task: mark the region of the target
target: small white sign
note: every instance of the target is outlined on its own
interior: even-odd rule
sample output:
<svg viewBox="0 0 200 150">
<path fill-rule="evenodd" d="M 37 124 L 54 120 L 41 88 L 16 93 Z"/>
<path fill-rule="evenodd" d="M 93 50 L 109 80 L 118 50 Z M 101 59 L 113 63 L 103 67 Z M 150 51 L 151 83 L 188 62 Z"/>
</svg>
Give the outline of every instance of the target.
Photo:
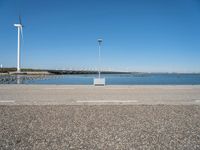
<svg viewBox="0 0 200 150">
<path fill-rule="evenodd" d="M 105 78 L 94 78 L 94 85 L 97 86 L 105 86 Z"/>
</svg>

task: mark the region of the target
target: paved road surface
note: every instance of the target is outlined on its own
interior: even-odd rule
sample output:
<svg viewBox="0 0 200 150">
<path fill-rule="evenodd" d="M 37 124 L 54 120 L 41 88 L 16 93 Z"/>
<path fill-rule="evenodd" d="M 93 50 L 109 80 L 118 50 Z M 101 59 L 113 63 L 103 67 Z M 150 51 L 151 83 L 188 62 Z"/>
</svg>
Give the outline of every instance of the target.
<svg viewBox="0 0 200 150">
<path fill-rule="evenodd" d="M 187 105 L 193 104 L 198 105 L 200 104 L 200 86 L 139 86 L 107 86 L 103 87 L 85 86 L 78 86 L 56 85 L 0 85 L 0 105 L 38 105 L 55 104 L 78 105 L 84 105 L 82 104 L 91 105 L 113 105 L 120 104 L 125 105 L 129 104 L 133 105 L 138 104 L 169 104 L 178 105 L 182 104 Z"/>
</svg>

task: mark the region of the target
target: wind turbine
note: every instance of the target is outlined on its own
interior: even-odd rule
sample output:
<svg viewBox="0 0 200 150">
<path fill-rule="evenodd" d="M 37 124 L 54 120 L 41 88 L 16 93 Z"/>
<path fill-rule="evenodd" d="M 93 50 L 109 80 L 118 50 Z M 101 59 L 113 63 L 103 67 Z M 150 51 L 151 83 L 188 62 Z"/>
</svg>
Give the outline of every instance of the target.
<svg viewBox="0 0 200 150">
<path fill-rule="evenodd" d="M 21 43 L 20 39 L 22 36 L 22 41 L 23 39 L 23 28 L 22 30 L 23 26 L 21 22 L 21 18 L 19 15 L 19 23 L 18 24 L 14 24 L 15 28 L 16 26 L 18 30 L 18 39 L 17 54 L 17 72 L 20 72 L 20 53 Z M 21 33 L 21 36 L 20 35 Z"/>
</svg>

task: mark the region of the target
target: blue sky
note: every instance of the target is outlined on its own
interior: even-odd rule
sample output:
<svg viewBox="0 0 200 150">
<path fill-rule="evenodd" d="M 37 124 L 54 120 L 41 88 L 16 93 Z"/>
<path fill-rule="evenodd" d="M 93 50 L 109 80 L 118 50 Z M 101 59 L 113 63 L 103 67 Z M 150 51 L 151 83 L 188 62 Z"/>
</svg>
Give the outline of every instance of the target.
<svg viewBox="0 0 200 150">
<path fill-rule="evenodd" d="M 19 0 L 0 0 L 0 63 L 7 67 L 16 67 L 17 41 L 17 29 L 12 25 L 18 22 L 18 15 L 21 14 L 24 26 L 24 43 L 22 49 L 22 66 L 28 68 L 68 68 L 94 68 L 98 66 L 98 55 L 97 38 L 103 37 L 102 58 L 102 67 L 109 68 L 137 71 L 158 72 L 200 72 L 200 0 L 103 0 L 99 1 L 95 0 Z"/>
</svg>

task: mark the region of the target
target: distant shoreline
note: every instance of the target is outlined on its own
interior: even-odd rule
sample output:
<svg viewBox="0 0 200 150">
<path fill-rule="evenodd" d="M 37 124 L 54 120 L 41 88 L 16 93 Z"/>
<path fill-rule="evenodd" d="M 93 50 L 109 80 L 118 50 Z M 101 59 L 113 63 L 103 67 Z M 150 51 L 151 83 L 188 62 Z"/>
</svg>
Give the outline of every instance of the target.
<svg viewBox="0 0 200 150">
<path fill-rule="evenodd" d="M 16 68 L 0 68 L 0 75 L 14 75 L 18 74 L 29 75 L 68 75 L 66 74 L 72 75 L 89 74 L 98 74 L 98 71 L 94 70 L 62 70 L 44 69 L 39 69 L 23 68 L 21 69 L 21 73 L 17 73 L 16 70 Z M 200 72 L 198 73 L 194 72 L 189 73 L 169 72 L 133 72 L 115 71 L 101 71 L 102 74 L 128 74 L 137 75 L 160 74 L 178 74 L 182 75 L 187 74 L 200 74 Z"/>
</svg>

